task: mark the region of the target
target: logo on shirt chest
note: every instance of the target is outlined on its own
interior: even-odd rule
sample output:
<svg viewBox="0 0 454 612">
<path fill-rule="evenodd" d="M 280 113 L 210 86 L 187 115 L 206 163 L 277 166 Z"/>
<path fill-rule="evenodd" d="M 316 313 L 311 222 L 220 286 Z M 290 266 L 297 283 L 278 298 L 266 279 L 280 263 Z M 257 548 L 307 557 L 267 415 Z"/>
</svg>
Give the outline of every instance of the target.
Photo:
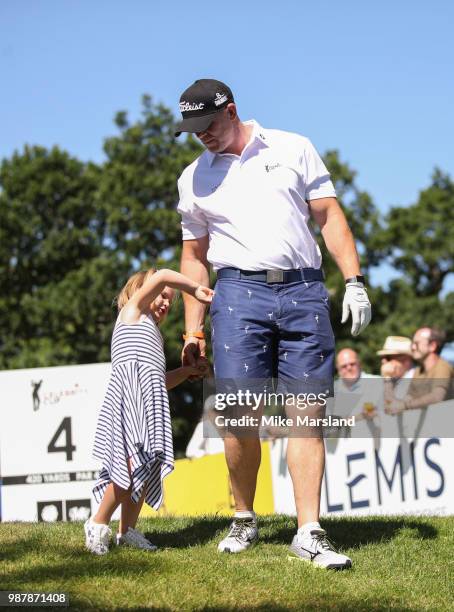
<svg viewBox="0 0 454 612">
<path fill-rule="evenodd" d="M 268 173 L 276 169 L 277 168 L 282 167 L 282 164 L 278 162 L 277 163 L 271 164 L 266 164 L 265 167 L 266 172 Z"/>
</svg>

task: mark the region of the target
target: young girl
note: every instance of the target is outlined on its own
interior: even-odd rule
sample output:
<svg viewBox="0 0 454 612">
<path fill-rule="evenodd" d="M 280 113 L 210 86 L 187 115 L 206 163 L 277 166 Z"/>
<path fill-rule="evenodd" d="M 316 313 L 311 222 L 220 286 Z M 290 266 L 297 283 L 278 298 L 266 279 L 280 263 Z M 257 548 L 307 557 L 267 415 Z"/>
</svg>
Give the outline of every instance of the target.
<svg viewBox="0 0 454 612">
<path fill-rule="evenodd" d="M 118 296 L 119 315 L 113 332 L 111 348 L 112 373 L 99 417 L 95 438 L 94 457 L 102 461 L 102 469 L 93 490 L 96 501 L 101 502 L 96 514 L 85 522 L 86 548 L 96 554 L 108 553 L 111 530 L 108 525 L 115 510 L 121 504 L 121 516 L 117 543 L 149 550 L 157 549 L 141 533 L 134 529 L 144 500 L 157 511 L 163 500 L 162 480 L 173 468 L 173 444 L 167 390 L 176 386 L 191 376 L 205 374 L 206 362 L 199 362 L 198 367 L 185 366 L 166 373 L 163 340 L 157 326 L 166 318 L 173 296 L 173 288 L 185 291 L 204 303 L 211 302 L 213 291 L 196 283 L 183 275 L 170 270 L 151 270 L 133 274 Z"/>
</svg>

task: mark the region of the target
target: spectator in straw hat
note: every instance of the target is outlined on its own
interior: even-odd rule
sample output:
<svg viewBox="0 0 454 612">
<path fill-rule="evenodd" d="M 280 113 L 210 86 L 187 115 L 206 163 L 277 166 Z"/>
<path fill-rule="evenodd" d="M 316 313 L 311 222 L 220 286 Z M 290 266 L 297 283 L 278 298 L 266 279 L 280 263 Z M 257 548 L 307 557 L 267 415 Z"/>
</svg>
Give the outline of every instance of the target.
<svg viewBox="0 0 454 612">
<path fill-rule="evenodd" d="M 388 412 L 388 406 L 392 404 L 396 399 L 400 400 L 406 395 L 415 371 L 411 347 L 412 342 L 410 338 L 399 336 L 388 336 L 385 341 L 383 348 L 376 352 L 381 358 L 381 372 L 384 382 L 385 412 Z"/>
<path fill-rule="evenodd" d="M 393 402 L 387 402 L 386 411 L 390 414 L 397 414 L 405 410 L 423 408 L 450 398 L 453 375 L 453 367 L 440 356 L 445 340 L 444 332 L 435 328 L 424 327 L 416 330 L 411 343 L 411 355 L 418 364 L 406 395 L 400 398 L 396 396 Z"/>
<path fill-rule="evenodd" d="M 402 391 L 403 388 L 407 389 L 409 385 L 402 384 L 404 380 L 411 380 L 414 374 L 415 370 L 411 347 L 412 342 L 410 338 L 401 336 L 388 336 L 385 341 L 383 348 L 376 352 L 381 358 L 381 376 L 387 381 L 393 383 L 396 392 L 400 388 L 399 396 L 406 395 Z"/>
</svg>

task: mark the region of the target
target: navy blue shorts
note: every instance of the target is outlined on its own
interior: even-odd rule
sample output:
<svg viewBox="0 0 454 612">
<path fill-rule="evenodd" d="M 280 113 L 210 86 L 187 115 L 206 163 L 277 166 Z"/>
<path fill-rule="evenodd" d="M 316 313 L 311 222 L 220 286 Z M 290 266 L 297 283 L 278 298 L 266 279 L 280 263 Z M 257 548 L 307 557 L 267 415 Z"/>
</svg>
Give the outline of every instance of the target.
<svg viewBox="0 0 454 612">
<path fill-rule="evenodd" d="M 271 283 L 247 279 L 222 278 L 217 280 L 214 299 L 211 305 L 212 344 L 215 379 L 243 381 L 249 389 L 251 381 L 274 381 L 274 386 L 278 391 L 327 393 L 332 394 L 335 343 L 329 315 L 329 295 L 322 281 L 300 281 L 288 283 Z"/>
</svg>

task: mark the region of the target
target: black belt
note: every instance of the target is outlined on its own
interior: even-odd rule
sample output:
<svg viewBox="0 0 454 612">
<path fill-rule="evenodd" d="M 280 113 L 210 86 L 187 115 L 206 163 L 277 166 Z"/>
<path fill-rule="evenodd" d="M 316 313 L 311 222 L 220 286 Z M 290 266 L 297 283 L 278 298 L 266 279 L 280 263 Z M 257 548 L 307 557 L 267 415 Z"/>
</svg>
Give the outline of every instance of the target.
<svg viewBox="0 0 454 612">
<path fill-rule="evenodd" d="M 324 275 L 322 269 L 307 268 L 283 270 L 279 269 L 258 271 L 251 271 L 230 267 L 225 267 L 217 270 L 217 279 L 225 279 L 227 278 L 241 280 L 249 280 L 265 282 L 269 284 L 274 283 L 289 283 L 301 281 L 324 281 Z"/>
</svg>

